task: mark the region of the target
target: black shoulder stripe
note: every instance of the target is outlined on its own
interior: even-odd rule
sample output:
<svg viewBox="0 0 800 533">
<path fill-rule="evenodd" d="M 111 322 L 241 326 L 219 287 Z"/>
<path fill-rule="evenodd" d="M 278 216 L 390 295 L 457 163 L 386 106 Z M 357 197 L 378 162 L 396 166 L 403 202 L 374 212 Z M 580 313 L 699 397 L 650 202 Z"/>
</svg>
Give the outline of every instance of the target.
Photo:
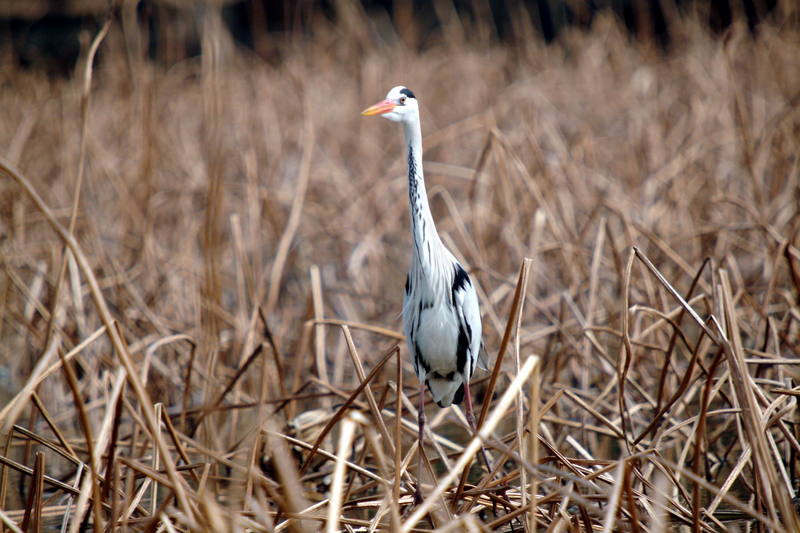
<svg viewBox="0 0 800 533">
<path fill-rule="evenodd" d="M 466 369 L 469 347 L 469 341 L 467 333 L 463 325 L 459 325 L 459 329 L 457 343 L 457 358 L 456 365 L 457 371 L 466 376 L 471 374 L 470 369 Z"/>
<path fill-rule="evenodd" d="M 405 294 L 409 295 L 411 291 L 410 278 L 410 274 L 407 274 L 406 280 L 405 283 Z"/>
<path fill-rule="evenodd" d="M 471 284 L 471 280 L 466 272 L 460 264 L 456 263 L 454 267 L 454 278 L 451 290 L 451 301 L 455 304 L 455 295 L 456 291 L 461 290 L 465 290 L 466 286 Z"/>
</svg>

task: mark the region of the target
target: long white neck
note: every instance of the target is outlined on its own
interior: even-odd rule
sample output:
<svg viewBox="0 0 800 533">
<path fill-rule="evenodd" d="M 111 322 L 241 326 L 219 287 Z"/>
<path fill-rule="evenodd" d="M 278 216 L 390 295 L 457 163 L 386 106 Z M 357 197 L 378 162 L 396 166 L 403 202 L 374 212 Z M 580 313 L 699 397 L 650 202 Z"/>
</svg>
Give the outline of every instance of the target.
<svg viewBox="0 0 800 533">
<path fill-rule="evenodd" d="M 436 230 L 435 224 L 430 209 L 425 186 L 422 161 L 422 149 L 421 130 L 419 120 L 404 123 L 409 182 L 408 186 L 413 248 L 413 266 L 427 271 L 429 266 L 432 266 L 437 257 L 437 253 L 443 246 Z"/>
</svg>

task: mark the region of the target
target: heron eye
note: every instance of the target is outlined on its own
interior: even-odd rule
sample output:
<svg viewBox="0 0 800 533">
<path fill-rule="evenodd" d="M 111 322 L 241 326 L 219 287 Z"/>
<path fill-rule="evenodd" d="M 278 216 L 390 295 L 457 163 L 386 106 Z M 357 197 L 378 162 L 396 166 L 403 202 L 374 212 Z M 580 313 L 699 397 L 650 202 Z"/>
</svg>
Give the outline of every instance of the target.
<svg viewBox="0 0 800 533">
<path fill-rule="evenodd" d="M 402 95 L 399 100 L 400 104 L 404 105 L 406 103 L 407 97 L 404 95 Z"/>
</svg>

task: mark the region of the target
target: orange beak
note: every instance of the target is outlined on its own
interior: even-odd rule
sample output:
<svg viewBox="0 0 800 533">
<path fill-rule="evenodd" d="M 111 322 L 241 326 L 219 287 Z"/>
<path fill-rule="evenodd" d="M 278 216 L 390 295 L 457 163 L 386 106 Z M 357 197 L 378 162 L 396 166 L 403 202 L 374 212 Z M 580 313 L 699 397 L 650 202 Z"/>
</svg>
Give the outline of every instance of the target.
<svg viewBox="0 0 800 533">
<path fill-rule="evenodd" d="M 396 103 L 391 100 L 387 99 L 377 103 L 361 112 L 361 116 L 369 116 L 380 115 L 388 113 L 392 111 L 396 107 Z"/>
</svg>

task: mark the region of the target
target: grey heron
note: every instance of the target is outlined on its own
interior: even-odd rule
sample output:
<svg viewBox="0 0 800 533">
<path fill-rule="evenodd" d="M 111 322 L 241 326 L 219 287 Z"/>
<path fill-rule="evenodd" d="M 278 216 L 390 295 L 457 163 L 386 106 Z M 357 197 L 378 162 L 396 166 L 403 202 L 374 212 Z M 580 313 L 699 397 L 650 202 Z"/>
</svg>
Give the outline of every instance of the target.
<svg viewBox="0 0 800 533">
<path fill-rule="evenodd" d="M 418 424 L 420 452 L 423 444 L 425 417 L 424 410 L 426 385 L 438 407 L 465 402 L 466 417 L 474 434 L 476 428 L 469 382 L 477 363 L 481 346 L 482 327 L 477 292 L 467 272 L 451 252 L 446 248 L 437 232 L 426 193 L 422 161 L 422 143 L 419 105 L 414 93 L 404 86 L 396 86 L 389 91 L 385 99 L 364 110 L 361 115 L 370 116 L 378 115 L 403 125 L 408 168 L 408 187 L 412 240 L 412 256 L 410 269 L 406 279 L 402 315 L 408 347 L 420 385 Z"/>
</svg>

